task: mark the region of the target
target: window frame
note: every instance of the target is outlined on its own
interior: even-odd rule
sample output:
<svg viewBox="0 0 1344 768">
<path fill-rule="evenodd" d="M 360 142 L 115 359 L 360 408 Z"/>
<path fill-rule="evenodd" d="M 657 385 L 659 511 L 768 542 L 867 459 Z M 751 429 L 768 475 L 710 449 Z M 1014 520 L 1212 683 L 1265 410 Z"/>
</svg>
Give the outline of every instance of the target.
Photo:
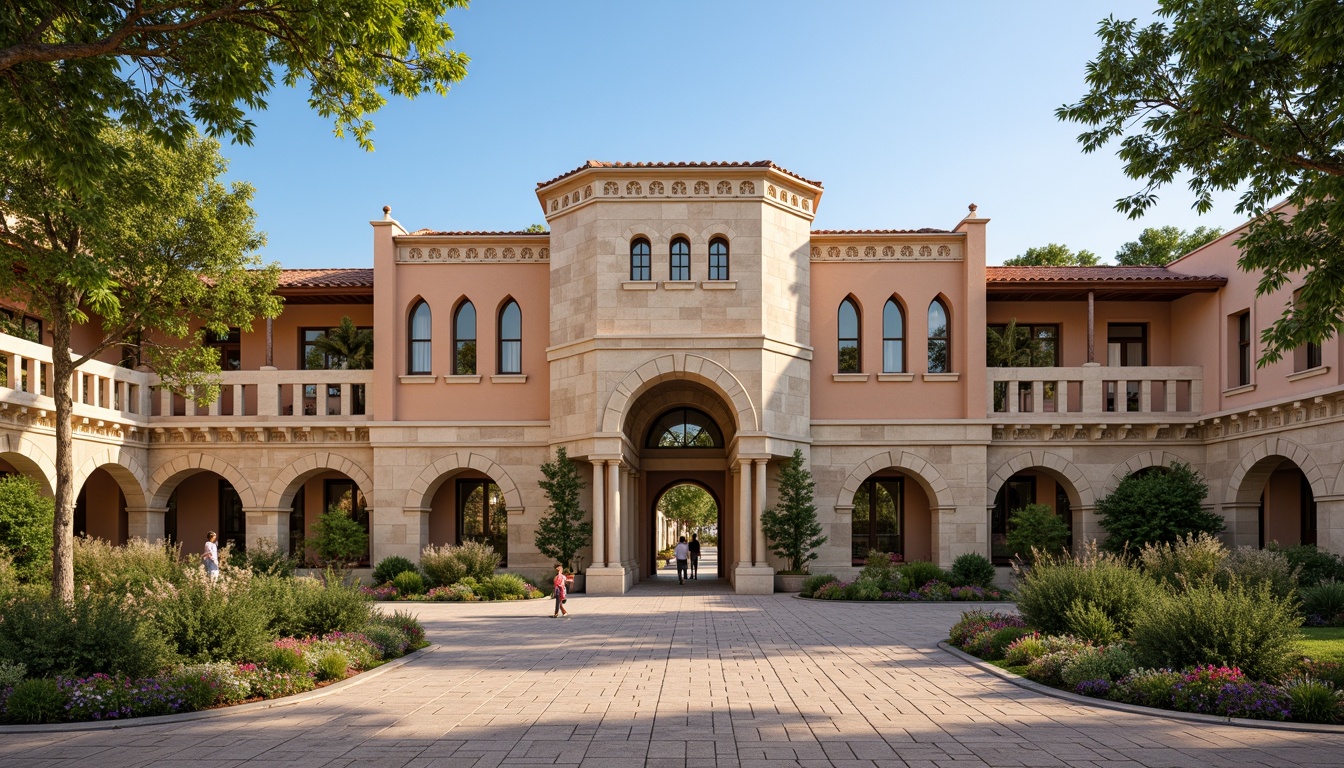
<svg viewBox="0 0 1344 768">
<path fill-rule="evenodd" d="M 1238 344 L 1237 348 L 1238 360 L 1238 377 L 1237 386 L 1248 386 L 1251 382 L 1252 369 L 1251 360 L 1251 338 L 1252 332 L 1250 310 L 1248 309 L 1237 314 Z"/>
<path fill-rule="evenodd" d="M 994 506 L 991 513 L 990 529 L 989 533 L 991 561 L 996 565 L 1006 565 L 1011 564 L 1013 553 L 995 554 L 996 545 L 1006 548 L 1006 539 L 1008 532 L 1008 520 L 1012 511 L 1021 507 L 1010 507 L 1008 503 L 1008 489 L 1011 484 L 1025 484 L 1030 488 L 1026 505 L 1036 504 L 1039 490 L 1038 477 L 1034 475 L 1016 474 L 1007 478 L 996 493 Z M 996 542 L 995 536 L 1003 536 L 1002 542 Z"/>
<path fill-rule="evenodd" d="M 669 280 L 675 282 L 691 282 L 691 249 L 689 241 L 686 237 L 679 236 L 672 239 L 669 245 Z M 678 246 L 684 247 L 684 252 L 678 252 Z M 679 272 L 684 276 L 678 277 Z"/>
<path fill-rule="evenodd" d="M 454 309 L 452 320 L 452 347 L 453 351 L 452 370 L 452 375 L 461 376 L 477 375 L 479 368 L 479 315 L 470 299 L 463 298 Z M 469 338 L 462 335 L 462 322 L 463 312 L 469 309 L 471 313 L 472 334 Z M 466 344 L 470 344 L 474 356 L 469 371 L 463 364 L 463 357 Z"/>
<path fill-rule="evenodd" d="M 709 242 L 707 278 L 711 281 L 726 281 L 730 279 L 730 247 L 727 239 L 723 237 L 715 237 Z M 716 254 L 716 248 L 721 248 L 721 252 Z"/>
<path fill-rule="evenodd" d="M 498 534 L 492 533 L 490 514 L 487 508 L 489 504 L 489 487 L 494 486 L 498 494 L 498 504 L 504 505 L 503 492 L 492 478 L 461 478 L 456 480 L 455 489 L 456 495 L 454 507 L 455 511 L 455 532 L 457 545 L 461 546 L 467 540 L 464 535 L 464 528 L 466 504 L 471 494 L 470 488 L 477 486 L 482 487 L 482 530 L 488 532 L 484 537 L 500 556 L 499 568 L 508 568 L 508 516 L 506 507 L 504 517 L 504 530 Z M 502 540 L 503 547 L 494 547 L 494 542 Z M 481 540 L 473 537 L 472 542 Z"/>
<path fill-rule="evenodd" d="M 952 322 L 950 309 L 945 301 L 941 296 L 937 296 L 930 302 L 926 316 L 926 369 L 928 373 L 949 373 L 953 372 Z M 943 314 L 944 322 L 942 328 L 942 336 L 934 336 L 934 329 L 930 320 L 935 307 L 940 308 Z M 941 342 L 943 350 L 944 361 L 941 369 L 935 370 L 933 363 L 933 351 L 936 342 Z"/>
<path fill-rule="evenodd" d="M 630 250 L 630 281 L 645 282 L 651 281 L 651 245 L 649 239 L 642 237 L 637 237 L 631 241 Z M 641 265 L 636 263 L 637 258 L 643 261 Z M 637 251 L 642 245 L 642 252 Z"/>
<path fill-rule="evenodd" d="M 842 374 L 861 373 L 863 369 L 862 348 L 862 311 L 856 299 L 852 295 L 844 297 L 837 308 L 837 357 L 836 372 Z M 844 336 L 844 318 L 843 314 L 847 305 L 854 314 L 854 336 Z M 852 342 L 852 346 L 855 350 L 855 362 L 852 370 L 847 370 L 844 364 L 846 342 Z"/>
<path fill-rule="evenodd" d="M 1107 364 L 1110 365 L 1110 347 L 1112 343 L 1121 345 L 1119 366 L 1125 367 L 1138 366 L 1147 366 L 1149 358 L 1149 324 L 1145 322 L 1107 322 Z M 1133 328 L 1138 327 L 1141 331 L 1139 339 L 1142 346 L 1141 351 L 1141 361 L 1137 363 L 1128 360 L 1128 344 L 1133 342 L 1133 337 L 1113 337 L 1112 331 L 1119 328 Z"/>
<path fill-rule="evenodd" d="M 1040 340 L 1037 334 L 1040 329 L 1053 329 L 1054 335 L 1050 337 L 1053 342 L 1053 353 L 1052 360 L 1049 366 L 1030 366 L 1034 367 L 1061 367 L 1062 363 L 1062 323 L 1030 323 L 1015 325 L 1019 329 L 1026 330 L 1029 338 L 1034 341 Z M 1001 333 L 1005 331 L 1008 323 L 988 323 L 987 328 Z"/>
<path fill-rule="evenodd" d="M 712 416 L 701 409 L 689 406 L 676 406 L 665 410 L 651 421 L 645 436 L 644 448 L 655 450 L 722 450 L 726 444 L 722 428 Z M 702 432 L 709 435 L 711 444 L 707 446 L 693 445 L 662 445 L 661 437 L 669 430 L 663 426 L 664 420 L 675 414 L 680 414 L 680 423 L 683 427 L 691 422 L 687 415 L 698 414 L 709 426 L 708 430 L 702 425 L 694 425 L 701 428 Z"/>
<path fill-rule="evenodd" d="M 497 372 L 502 375 L 522 375 L 522 317 L 521 308 L 516 299 L 508 297 L 501 306 L 498 314 L 497 325 Z M 506 336 L 505 321 L 505 314 L 512 307 L 517 313 L 517 337 Z M 517 370 L 506 370 L 505 363 L 506 359 L 505 344 L 517 344 L 517 350 L 516 354 Z"/>
<path fill-rule="evenodd" d="M 424 298 L 419 298 L 411 307 L 407 317 L 407 374 L 412 376 L 423 375 L 433 375 L 433 359 L 432 348 L 433 329 L 432 308 Z M 428 314 L 427 324 L 428 334 L 425 338 L 416 337 L 415 332 L 416 314 L 423 307 Z M 416 357 L 415 352 L 417 343 L 427 345 L 426 361 L 428 365 L 426 369 L 422 370 L 416 368 Z"/>
<path fill-rule="evenodd" d="M 904 496 L 906 476 L 902 475 L 891 475 L 875 474 L 861 482 L 861 488 L 867 488 L 867 495 L 869 503 L 867 511 L 867 534 L 868 544 L 862 557 L 854 551 L 853 537 L 856 518 L 854 513 L 859 506 L 855 503 L 851 508 L 850 532 L 851 536 L 851 566 L 860 567 L 867 564 L 867 552 L 874 549 L 873 540 L 877 534 L 873 531 L 875 527 L 877 497 L 876 488 L 879 483 L 895 483 L 899 492 L 893 495 L 900 547 L 897 553 L 904 559 L 906 552 L 906 529 Z M 855 491 L 856 498 L 859 490 Z"/>
<path fill-rule="evenodd" d="M 241 359 L 241 332 L 239 327 L 230 327 L 229 332 L 223 339 L 208 331 L 204 331 L 205 337 L 204 346 L 217 349 L 220 353 L 220 368 L 222 372 L 237 371 L 242 370 Z M 230 366 L 230 359 L 236 360 L 236 365 Z"/>
<path fill-rule="evenodd" d="M 218 504 L 217 508 L 218 524 L 216 529 L 218 533 L 218 543 L 221 547 L 231 542 L 235 551 L 245 552 L 246 540 L 246 512 L 243 508 L 240 496 L 229 481 L 221 477 L 218 480 Z M 226 509 L 236 506 L 236 510 Z M 232 525 L 236 522 L 237 526 Z"/>
<path fill-rule="evenodd" d="M 903 373 L 907 372 L 906 359 L 907 338 L 906 331 L 907 324 L 904 308 L 894 295 L 883 305 L 882 328 L 883 341 L 882 346 L 882 373 Z M 898 336 L 888 336 L 888 310 L 894 310 L 900 326 Z M 888 364 L 889 357 L 888 344 L 899 344 L 896 364 L 894 368 Z"/>
</svg>

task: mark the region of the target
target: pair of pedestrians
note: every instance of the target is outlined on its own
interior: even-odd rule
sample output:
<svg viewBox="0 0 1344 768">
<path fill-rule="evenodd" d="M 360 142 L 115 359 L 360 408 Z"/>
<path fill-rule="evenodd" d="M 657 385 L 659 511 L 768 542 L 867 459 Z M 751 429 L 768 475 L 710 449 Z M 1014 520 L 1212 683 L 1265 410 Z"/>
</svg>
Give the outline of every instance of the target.
<svg viewBox="0 0 1344 768">
<path fill-rule="evenodd" d="M 692 534 L 692 539 L 688 543 L 685 536 L 681 536 L 678 543 L 674 549 L 674 556 L 677 562 L 679 584 L 683 584 L 686 579 L 698 579 L 698 563 L 701 553 L 701 545 L 698 539 L 698 534 Z"/>
</svg>

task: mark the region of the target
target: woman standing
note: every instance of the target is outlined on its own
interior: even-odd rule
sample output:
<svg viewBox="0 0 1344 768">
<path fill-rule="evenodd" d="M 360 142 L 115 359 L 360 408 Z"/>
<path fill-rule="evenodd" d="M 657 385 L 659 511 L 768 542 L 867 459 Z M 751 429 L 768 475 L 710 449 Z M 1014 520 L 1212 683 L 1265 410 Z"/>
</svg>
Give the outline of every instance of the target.
<svg viewBox="0 0 1344 768">
<path fill-rule="evenodd" d="M 220 568 L 219 565 L 219 553 L 217 543 L 217 534 L 211 530 L 207 535 L 202 561 L 207 574 L 212 581 L 218 580 Z"/>
<path fill-rule="evenodd" d="M 567 599 L 567 590 L 568 584 L 572 582 L 573 576 L 567 577 L 563 571 L 563 565 L 557 563 L 556 568 L 556 573 L 553 581 L 555 605 L 556 609 L 552 617 L 569 617 L 568 613 L 565 607 L 565 603 Z"/>
</svg>

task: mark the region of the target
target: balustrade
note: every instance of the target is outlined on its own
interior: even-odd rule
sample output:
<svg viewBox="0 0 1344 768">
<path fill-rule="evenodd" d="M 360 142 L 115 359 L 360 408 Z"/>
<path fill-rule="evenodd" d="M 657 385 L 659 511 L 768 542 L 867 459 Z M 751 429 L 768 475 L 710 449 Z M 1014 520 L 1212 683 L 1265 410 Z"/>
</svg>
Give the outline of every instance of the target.
<svg viewBox="0 0 1344 768">
<path fill-rule="evenodd" d="M 1199 366 L 1084 366 L 1072 368 L 1053 367 L 988 368 L 988 409 L 992 417 L 1015 416 L 1022 414 L 1074 414 L 1090 417 L 1131 414 L 1172 414 L 1193 415 L 1202 412 L 1203 369 Z"/>
</svg>

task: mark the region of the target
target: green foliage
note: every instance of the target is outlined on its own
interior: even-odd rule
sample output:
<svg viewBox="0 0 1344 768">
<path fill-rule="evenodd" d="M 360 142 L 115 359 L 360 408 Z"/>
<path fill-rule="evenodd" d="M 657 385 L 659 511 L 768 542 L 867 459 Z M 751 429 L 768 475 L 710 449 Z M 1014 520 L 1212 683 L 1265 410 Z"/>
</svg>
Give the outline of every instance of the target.
<svg viewBox="0 0 1344 768">
<path fill-rule="evenodd" d="M 718 508 L 712 496 L 701 487 L 690 484 L 682 484 L 667 490 L 658 500 L 658 509 L 666 519 L 674 523 L 680 532 L 689 533 L 715 525 L 718 520 Z"/>
<path fill-rule="evenodd" d="M 485 600 L 514 600 L 523 599 L 526 595 L 526 582 L 520 577 L 514 574 L 502 573 L 479 579 L 474 592 Z"/>
<path fill-rule="evenodd" d="M 392 582 L 396 576 L 404 572 L 417 572 L 417 566 L 405 557 L 395 555 L 382 559 L 375 568 L 372 575 L 375 586 Z"/>
<path fill-rule="evenodd" d="M 396 628 L 379 624 L 371 624 L 363 630 L 364 636 L 377 647 L 382 659 L 392 659 L 403 655 L 409 647 L 409 643 L 405 635 Z"/>
<path fill-rule="evenodd" d="M 967 553 L 957 557 L 954 561 L 949 574 L 950 583 L 956 586 L 979 586 L 987 589 L 992 586 L 996 573 L 996 568 L 989 559 L 979 553 Z"/>
<path fill-rule="evenodd" d="M 228 561 L 237 567 L 249 569 L 255 575 L 272 575 L 284 577 L 292 577 L 297 569 L 298 562 L 297 558 L 281 550 L 273 537 L 261 537 L 244 552 L 232 554 Z"/>
<path fill-rule="evenodd" d="M 317 659 L 316 673 L 318 681 L 340 680 L 346 678 L 350 662 L 343 652 L 333 650 L 324 653 Z"/>
<path fill-rule="evenodd" d="M 1331 581 L 1305 588 L 1301 591 L 1302 613 L 1307 616 L 1316 615 L 1327 621 L 1334 619 L 1344 613 L 1344 583 Z"/>
<path fill-rule="evenodd" d="M 1218 238 L 1223 233 L 1220 228 L 1199 226 L 1188 233 L 1175 226 L 1145 228 L 1136 239 L 1122 245 L 1116 255 L 1117 264 L 1124 266 L 1163 266 Z"/>
<path fill-rule="evenodd" d="M 1171 589 L 1183 589 L 1187 583 L 1195 583 L 1212 578 L 1222 569 L 1228 551 L 1219 540 L 1207 532 L 1185 534 L 1172 542 L 1146 543 L 1138 553 L 1138 560 L 1145 574 Z"/>
<path fill-rule="evenodd" d="M 1118 645 L 1109 645 L 1102 647 L 1091 647 L 1083 648 L 1064 665 L 1060 675 L 1062 682 L 1071 689 L 1083 682 L 1101 679 L 1114 681 L 1130 673 L 1134 666 L 1133 658 L 1125 647 Z"/>
<path fill-rule="evenodd" d="M 790 459 L 780 469 L 778 488 L 779 505 L 766 509 L 761 516 L 762 530 L 775 555 L 785 559 L 791 572 L 805 572 L 808 563 L 817 558 L 815 550 L 827 541 L 828 537 L 822 535 L 823 528 L 817 519 L 813 497 L 815 485 L 810 472 L 804 466 L 801 449 L 795 449 Z"/>
<path fill-rule="evenodd" d="M 26 678 L 27 674 L 27 666 L 22 663 L 0 660 L 0 690 L 11 687 Z"/>
<path fill-rule="evenodd" d="M 392 582 L 399 594 L 410 596 L 423 594 L 425 590 L 424 579 L 416 571 L 404 571 L 397 574 Z"/>
<path fill-rule="evenodd" d="M 1093 252 L 1086 250 L 1074 251 L 1067 246 L 1061 244 L 1051 243 L 1045 246 L 1029 248 L 1021 255 L 1008 259 L 1003 262 L 1005 266 L 1094 266 L 1098 264 L 1098 258 Z"/>
<path fill-rule="evenodd" d="M 813 597 L 817 591 L 823 586 L 830 583 L 840 581 L 836 576 L 829 574 L 816 574 L 808 577 L 804 580 L 800 594 L 803 597 Z"/>
<path fill-rule="evenodd" d="M 274 671 L 290 673 L 301 673 L 307 670 L 307 665 L 301 653 L 293 649 L 272 647 L 264 657 L 264 666 Z"/>
<path fill-rule="evenodd" d="M 1065 549 L 1069 540 L 1069 530 L 1065 521 L 1050 506 L 1041 504 L 1031 504 L 1011 512 L 1008 521 L 1007 547 L 1018 557 L 1028 562 L 1033 562 L 1037 553 L 1058 553 Z"/>
<path fill-rule="evenodd" d="M 1043 638 L 1033 632 L 1017 639 L 1005 649 L 1004 658 L 1005 663 L 1010 666 L 1025 666 L 1046 654 L 1047 646 Z"/>
<path fill-rule="evenodd" d="M 179 584 L 186 580 L 186 572 L 179 560 L 179 547 L 163 542 L 152 543 L 134 538 L 121 547 L 100 539 L 79 538 L 74 540 L 73 570 L 76 584 L 97 593 L 140 594 L 156 582 Z"/>
<path fill-rule="evenodd" d="M 404 636 L 409 646 L 416 647 L 425 642 L 425 630 L 418 620 L 413 614 L 400 609 L 390 613 L 376 612 L 369 622 L 369 627 L 386 627 L 395 629 Z"/>
<path fill-rule="evenodd" d="M 445 587 L 458 583 L 467 575 L 465 564 L 456 556 L 455 547 L 430 545 L 422 550 L 420 566 L 428 582 L 431 587 Z"/>
<path fill-rule="evenodd" d="M 1057 555 L 1043 556 L 1019 578 L 1017 605 L 1028 624 L 1047 634 L 1058 634 L 1069 632 L 1068 612 L 1076 602 L 1093 606 L 1107 616 L 1119 632 L 1126 635 L 1140 615 L 1146 613 L 1158 597 L 1159 589 L 1156 583 L 1137 570 L 1127 567 L 1123 560 L 1112 554 L 1098 551 L 1094 546 L 1086 546 L 1077 556 Z"/>
<path fill-rule="evenodd" d="M 1211 211 L 1216 192 L 1238 192 L 1237 212 L 1253 218 L 1248 230 L 1239 240 L 1241 270 L 1261 274 L 1256 295 L 1267 295 L 1301 279 L 1299 298 L 1262 335 L 1262 366 L 1310 342 L 1322 343 L 1344 328 L 1344 135 L 1336 64 L 1344 58 L 1338 3 L 1332 1 L 1188 3 L 1181 0 L 1160 0 L 1156 22 L 1141 27 L 1136 20 L 1108 18 L 1100 23 L 1101 51 L 1087 66 L 1088 90 L 1078 102 L 1058 108 L 1057 117 L 1087 126 L 1078 139 L 1087 153 L 1117 140 L 1126 175 L 1144 184 L 1142 189 L 1117 201 L 1116 208 L 1136 218 L 1157 204 L 1159 189 L 1178 181 L 1195 193 L 1197 211 Z M 1286 197 L 1292 216 L 1270 208 Z"/>
<path fill-rule="evenodd" d="M 1108 551 L 1134 553 L 1149 543 L 1173 543 L 1185 535 L 1202 533 L 1217 534 L 1224 529 L 1224 521 L 1220 516 L 1201 507 L 1209 489 L 1201 476 L 1187 464 L 1175 461 L 1168 467 L 1129 475 L 1121 481 L 1112 493 L 1098 500 L 1096 507 L 1101 526 L 1109 533 L 1102 546 Z"/>
<path fill-rule="evenodd" d="M 881 599 L 882 591 L 881 585 L 874 582 L 859 579 L 849 584 L 843 590 L 843 599 L 859 601 L 873 601 Z"/>
<path fill-rule="evenodd" d="M 1121 639 L 1115 623 L 1107 613 L 1090 602 L 1075 600 L 1064 613 L 1065 626 L 1068 634 L 1098 645 L 1104 645 L 1116 642 Z"/>
<path fill-rule="evenodd" d="M 312 369 L 335 369 L 366 370 L 373 368 L 373 333 L 371 328 L 358 328 L 349 316 L 343 316 L 336 327 L 327 330 L 314 340 L 309 353 L 309 359 L 305 361 L 306 367 Z"/>
<path fill-rule="evenodd" d="M 564 446 L 557 448 L 555 459 L 542 464 L 540 469 L 544 477 L 539 483 L 549 502 L 548 511 L 538 523 L 535 545 L 542 555 L 564 566 L 568 572 L 577 572 L 578 564 L 576 559 L 579 550 L 591 543 L 592 523 L 583 520 L 586 513 L 580 506 L 579 495 L 583 485 L 576 466 L 568 457 Z M 462 577 L 448 581 L 438 581 L 431 575 L 437 586 L 448 586 Z"/>
<path fill-rule="evenodd" d="M 1334 724 L 1339 722 L 1344 711 L 1344 694 L 1328 682 L 1308 677 L 1290 679 L 1284 683 L 1284 689 L 1288 696 L 1293 720 L 1301 722 Z"/>
<path fill-rule="evenodd" d="M 247 573 L 234 571 L 214 582 L 202 573 L 195 573 L 180 586 L 164 582 L 157 583 L 145 592 L 143 600 L 158 632 L 183 659 L 191 662 L 244 661 L 254 657 L 269 639 L 268 629 L 271 619 L 271 610 L 262 596 L 252 592 Z"/>
<path fill-rule="evenodd" d="M 986 347 L 987 365 L 991 367 L 1030 367 L 1055 365 L 1054 352 L 1032 335 L 1029 328 L 1017 326 L 1016 318 L 1012 318 L 1003 328 L 987 327 Z"/>
<path fill-rule="evenodd" d="M 16 474 L 0 477 L 0 551 L 11 557 L 18 580 L 27 583 L 41 582 L 50 578 L 53 539 L 54 503 L 50 498 L 44 497 L 37 482 L 25 476 Z"/>
<path fill-rule="evenodd" d="M 1261 583 L 1268 583 L 1276 596 L 1284 599 L 1294 596 L 1297 590 L 1297 573 L 1289 563 L 1285 555 L 1279 552 L 1248 547 L 1241 547 L 1229 551 L 1216 578 L 1221 585 L 1227 586 L 1233 579 L 1248 587 L 1253 587 Z"/>
<path fill-rule="evenodd" d="M 67 696 L 58 686 L 56 680 L 46 679 L 29 679 L 16 685 L 5 700 L 4 705 L 6 718 L 14 722 L 28 724 L 50 723 L 59 722 L 64 719 Z"/>
<path fill-rule="evenodd" d="M 858 578 L 878 584 L 883 592 L 902 590 L 902 564 L 898 557 L 878 550 L 869 550 L 865 565 Z"/>
<path fill-rule="evenodd" d="M 1310 587 L 1329 581 L 1344 581 L 1344 558 L 1313 545 L 1307 544 L 1283 547 L 1271 542 L 1266 549 L 1282 552 L 1291 566 L 1299 572 L 1299 586 Z"/>
<path fill-rule="evenodd" d="M 1292 668 L 1300 624 L 1294 601 L 1276 595 L 1269 581 L 1248 587 L 1233 579 L 1226 589 L 1211 581 L 1189 585 L 1185 591 L 1160 596 L 1136 617 L 1132 634 L 1135 658 L 1142 666 L 1179 668 L 1208 664 L 1238 667 L 1250 678 L 1258 680 L 1275 680 Z"/>
<path fill-rule="evenodd" d="M 368 552 L 368 534 L 363 525 L 352 517 L 349 512 L 333 504 L 325 513 L 321 514 L 314 528 L 314 536 L 311 543 L 318 556 L 325 564 L 338 565 L 356 562 Z"/>
<path fill-rule="evenodd" d="M 34 678 L 59 675 L 85 676 L 100 672 L 140 677 L 158 673 L 173 660 L 173 652 L 145 614 L 118 597 L 91 595 L 68 603 L 48 598 L 19 599 L 7 606 L 0 627 L 0 659 L 22 661 Z"/>
<path fill-rule="evenodd" d="M 343 580 L 338 574 L 329 570 L 319 582 L 304 584 L 294 592 L 294 632 L 288 633 L 296 636 L 323 635 L 333 632 L 357 632 L 367 625 L 374 611 L 373 603 L 361 593 L 357 584 Z"/>
<path fill-rule="evenodd" d="M 993 631 L 986 645 L 986 654 L 982 657 L 988 660 L 999 660 L 1004 659 L 1008 648 L 1015 642 L 1026 636 L 1034 634 L 1034 632 L 1024 627 L 1005 627 Z"/>
<path fill-rule="evenodd" d="M 946 582 L 950 579 L 948 573 L 934 563 L 925 561 L 912 561 L 903 565 L 900 570 L 901 578 L 900 590 L 908 592 L 917 590 L 932 581 Z"/>
</svg>

